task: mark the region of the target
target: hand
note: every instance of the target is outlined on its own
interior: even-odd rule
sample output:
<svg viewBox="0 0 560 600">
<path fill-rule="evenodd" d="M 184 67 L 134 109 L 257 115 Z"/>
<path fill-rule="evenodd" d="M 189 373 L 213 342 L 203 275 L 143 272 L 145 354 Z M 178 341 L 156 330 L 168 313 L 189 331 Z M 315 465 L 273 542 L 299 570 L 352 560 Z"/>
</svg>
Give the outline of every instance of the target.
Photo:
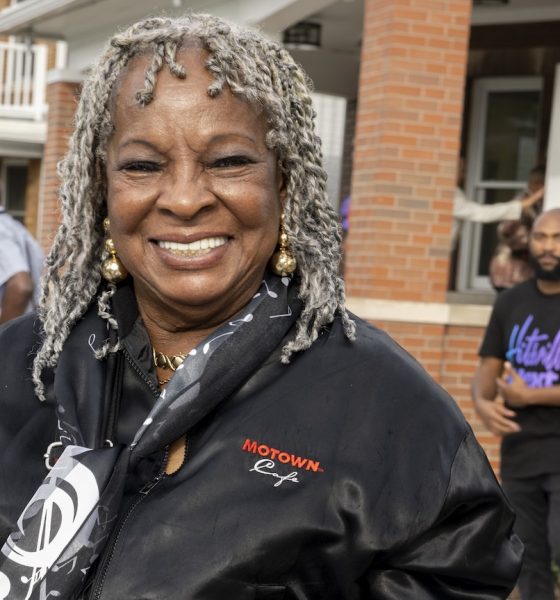
<svg viewBox="0 0 560 600">
<path fill-rule="evenodd" d="M 515 371 L 510 362 L 504 363 L 504 369 L 501 377 L 495 381 L 502 397 L 508 405 L 516 407 L 524 407 L 531 403 L 529 396 L 530 389 L 520 375 Z"/>
<path fill-rule="evenodd" d="M 516 413 L 504 406 L 503 402 L 489 400 L 482 398 L 477 398 L 474 403 L 476 411 L 487 429 L 496 435 L 502 436 L 521 431 L 519 424 L 512 419 L 516 416 Z"/>
<path fill-rule="evenodd" d="M 545 189 L 544 186 L 529 196 L 525 198 L 521 201 L 523 211 L 526 210 L 542 199 L 544 196 Z"/>
</svg>

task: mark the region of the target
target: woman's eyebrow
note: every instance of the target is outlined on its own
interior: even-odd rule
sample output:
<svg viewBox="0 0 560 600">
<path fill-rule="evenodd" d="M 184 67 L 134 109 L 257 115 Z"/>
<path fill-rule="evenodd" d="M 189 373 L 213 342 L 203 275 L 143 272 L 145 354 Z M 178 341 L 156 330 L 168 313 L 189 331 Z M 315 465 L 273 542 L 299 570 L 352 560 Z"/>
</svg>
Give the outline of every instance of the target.
<svg viewBox="0 0 560 600">
<path fill-rule="evenodd" d="M 258 142 L 256 137 L 244 132 L 232 132 L 230 133 L 216 134 L 210 138 L 209 142 L 216 142 L 229 141 L 234 138 L 239 138 L 247 140 L 254 144 Z"/>
<path fill-rule="evenodd" d="M 151 150 L 157 151 L 158 149 L 156 145 L 147 140 L 140 138 L 130 138 L 132 139 L 127 139 L 122 142 L 118 144 L 118 148 L 121 149 L 127 148 L 128 146 L 135 145 L 141 145 L 146 147 Z"/>
</svg>

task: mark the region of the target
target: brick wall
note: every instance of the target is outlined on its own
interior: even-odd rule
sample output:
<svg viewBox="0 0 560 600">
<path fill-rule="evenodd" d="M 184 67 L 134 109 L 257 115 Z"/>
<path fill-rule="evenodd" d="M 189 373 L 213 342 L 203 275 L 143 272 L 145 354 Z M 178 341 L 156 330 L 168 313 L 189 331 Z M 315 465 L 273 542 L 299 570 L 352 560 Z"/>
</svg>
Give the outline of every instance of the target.
<svg viewBox="0 0 560 600">
<path fill-rule="evenodd" d="M 56 171 L 56 165 L 66 153 L 68 146 L 68 141 L 73 129 L 72 123 L 77 105 L 77 96 L 79 89 L 79 83 L 57 82 L 47 85 L 47 102 L 49 107 L 47 140 L 44 148 L 43 171 L 41 182 L 41 202 L 39 219 L 40 223 L 39 240 L 45 250 L 48 250 L 59 222 L 58 198 L 59 181 Z"/>
<path fill-rule="evenodd" d="M 365 0 L 364 29 L 352 180 L 352 206 L 348 244 L 347 281 L 349 294 L 354 296 L 423 301 L 440 301 L 445 300 L 451 225 L 451 209 L 458 153 L 471 3 L 464 0 L 427 0 L 421 3 L 412 3 L 408 0 Z"/>
</svg>

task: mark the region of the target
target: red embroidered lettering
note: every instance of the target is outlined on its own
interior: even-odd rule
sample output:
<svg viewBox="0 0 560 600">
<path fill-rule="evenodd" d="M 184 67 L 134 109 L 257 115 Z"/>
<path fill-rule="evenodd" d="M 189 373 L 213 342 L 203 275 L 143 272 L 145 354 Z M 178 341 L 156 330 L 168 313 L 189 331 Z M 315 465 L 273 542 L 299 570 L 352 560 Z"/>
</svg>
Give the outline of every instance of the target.
<svg viewBox="0 0 560 600">
<path fill-rule="evenodd" d="M 255 453 L 257 452 L 257 442 L 253 441 L 248 438 L 247 438 L 244 443 L 242 449 L 243 451 Z"/>
<path fill-rule="evenodd" d="M 246 438 L 242 446 L 243 451 L 259 455 L 265 457 L 269 457 L 273 460 L 277 460 L 284 464 L 291 463 L 292 466 L 310 471 L 323 473 L 325 470 L 321 467 L 320 462 L 279 450 L 253 440 Z"/>
<path fill-rule="evenodd" d="M 305 467 L 307 462 L 308 462 L 308 459 L 297 456 L 292 455 L 291 458 L 291 462 L 292 466 L 296 467 L 301 468 Z"/>
<path fill-rule="evenodd" d="M 309 470 L 316 472 L 320 471 L 320 462 L 318 461 L 313 461 L 308 459 L 308 464 L 306 465 L 306 469 Z"/>
<path fill-rule="evenodd" d="M 287 463 L 290 462 L 290 456 L 288 453 L 284 452 L 280 452 L 278 456 L 278 460 L 283 463 Z"/>
<path fill-rule="evenodd" d="M 270 451 L 270 448 L 266 445 L 262 444 L 258 446 L 258 453 L 262 456 L 264 457 L 268 455 Z"/>
</svg>

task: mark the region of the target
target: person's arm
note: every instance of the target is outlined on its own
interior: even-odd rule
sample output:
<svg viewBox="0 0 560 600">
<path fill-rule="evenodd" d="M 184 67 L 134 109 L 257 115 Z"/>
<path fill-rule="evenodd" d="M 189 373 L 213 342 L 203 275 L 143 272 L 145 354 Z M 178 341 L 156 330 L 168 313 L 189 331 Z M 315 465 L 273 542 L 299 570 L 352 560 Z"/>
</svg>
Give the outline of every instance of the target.
<svg viewBox="0 0 560 600">
<path fill-rule="evenodd" d="M 518 373 L 513 368 L 510 363 L 505 363 L 505 368 L 502 377 L 497 380 L 497 386 L 503 398 L 509 405 L 517 407 L 524 407 L 532 405 L 560 406 L 560 385 L 553 385 L 548 387 L 534 388 L 529 387 Z"/>
<path fill-rule="evenodd" d="M 508 408 L 496 397 L 498 393 L 498 379 L 502 372 L 504 363 L 501 359 L 487 356 L 481 359 L 471 385 L 471 395 L 476 411 L 486 428 L 493 433 L 501 436 L 520 431 L 520 425 L 512 419 L 516 413 Z"/>
<path fill-rule="evenodd" d="M 453 217 L 460 220 L 473 222 L 486 223 L 504 220 L 514 220 L 520 217 L 523 209 L 522 200 L 516 199 L 507 202 L 492 204 L 482 204 L 473 201 L 466 198 L 461 190 L 457 189 L 455 195 L 453 209 Z"/>
<path fill-rule="evenodd" d="M 6 282 L 5 287 L 0 316 L 0 324 L 4 323 L 24 313 L 31 299 L 33 292 L 33 283 L 29 272 L 19 272 L 15 274 Z"/>
<path fill-rule="evenodd" d="M 391 551 L 379 553 L 359 583 L 359 599 L 392 600 L 467 600 L 477 598 L 495 600 L 507 598 L 515 584 L 521 564 L 522 544 L 512 530 L 514 517 L 494 476 L 484 453 L 469 431 L 456 453 L 443 501 L 431 526 L 416 534 L 411 534 L 406 543 Z"/>
</svg>

